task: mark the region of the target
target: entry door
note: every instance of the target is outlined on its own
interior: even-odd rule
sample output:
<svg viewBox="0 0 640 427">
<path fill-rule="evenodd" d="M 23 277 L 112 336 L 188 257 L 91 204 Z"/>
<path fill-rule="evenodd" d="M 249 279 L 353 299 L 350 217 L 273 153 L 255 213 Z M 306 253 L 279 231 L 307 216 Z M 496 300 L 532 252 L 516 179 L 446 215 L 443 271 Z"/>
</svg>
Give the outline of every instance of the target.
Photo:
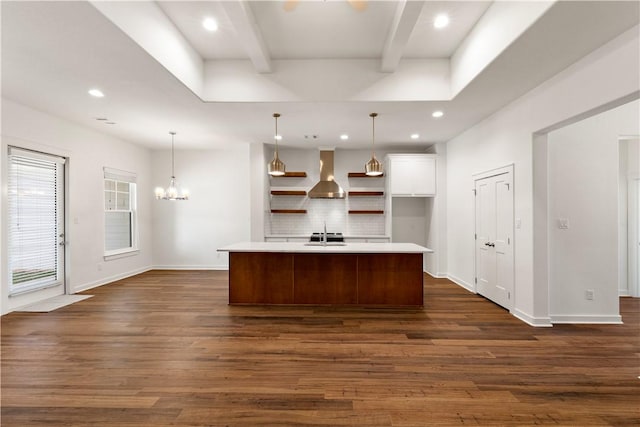
<svg viewBox="0 0 640 427">
<path fill-rule="evenodd" d="M 476 234 L 475 238 L 476 254 L 476 291 L 496 303 L 508 309 L 513 307 L 514 268 L 513 263 L 513 196 L 512 171 L 475 180 L 476 216 Z"/>
<path fill-rule="evenodd" d="M 64 158 L 10 147 L 8 160 L 8 250 L 9 295 L 13 297 L 21 296 L 22 301 L 33 302 L 65 292 L 64 273 L 65 237 L 64 222 Z"/>
</svg>

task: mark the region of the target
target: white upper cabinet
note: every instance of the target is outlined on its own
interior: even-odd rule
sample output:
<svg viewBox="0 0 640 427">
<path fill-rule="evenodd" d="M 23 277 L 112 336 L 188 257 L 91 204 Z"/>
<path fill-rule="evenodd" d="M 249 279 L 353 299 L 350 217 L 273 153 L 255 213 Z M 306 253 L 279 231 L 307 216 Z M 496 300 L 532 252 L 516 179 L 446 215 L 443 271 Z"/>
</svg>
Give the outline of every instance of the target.
<svg viewBox="0 0 640 427">
<path fill-rule="evenodd" d="M 436 195 L 436 155 L 432 154 L 389 154 L 387 157 L 387 172 L 389 187 L 389 191 L 392 196 L 423 197 L 431 197 Z"/>
</svg>

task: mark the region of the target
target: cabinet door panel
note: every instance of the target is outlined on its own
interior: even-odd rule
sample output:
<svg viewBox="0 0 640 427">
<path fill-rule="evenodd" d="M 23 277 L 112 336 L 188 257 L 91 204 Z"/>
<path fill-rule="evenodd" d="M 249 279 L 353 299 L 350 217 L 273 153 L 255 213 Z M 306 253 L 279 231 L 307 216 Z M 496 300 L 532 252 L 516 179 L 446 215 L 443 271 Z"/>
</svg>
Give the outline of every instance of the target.
<svg viewBox="0 0 640 427">
<path fill-rule="evenodd" d="M 293 254 L 273 253 L 253 253 L 231 252 L 230 256 L 229 281 L 229 304 L 293 304 Z"/>
<path fill-rule="evenodd" d="M 391 193 L 394 195 L 411 195 L 412 191 L 412 183 L 413 177 L 412 164 L 408 159 L 402 158 L 392 159 L 391 166 L 391 173 L 392 175 L 390 179 Z"/>
<path fill-rule="evenodd" d="M 423 306 L 423 289 L 422 254 L 359 254 L 358 259 L 358 304 L 376 305 Z"/>
<path fill-rule="evenodd" d="M 390 191 L 393 196 L 434 196 L 436 192 L 436 158 L 432 155 L 390 155 Z"/>
<path fill-rule="evenodd" d="M 294 304 L 331 304 L 344 305 L 357 303 L 357 255 L 339 254 L 296 254 L 294 260 Z"/>
</svg>

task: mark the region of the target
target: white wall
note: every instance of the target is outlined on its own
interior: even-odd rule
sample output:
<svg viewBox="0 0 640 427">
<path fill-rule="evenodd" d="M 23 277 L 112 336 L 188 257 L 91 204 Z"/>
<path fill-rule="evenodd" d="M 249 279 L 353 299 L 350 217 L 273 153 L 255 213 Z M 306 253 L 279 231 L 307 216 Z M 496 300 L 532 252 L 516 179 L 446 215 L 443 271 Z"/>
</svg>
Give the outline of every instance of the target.
<svg viewBox="0 0 640 427">
<path fill-rule="evenodd" d="M 141 196 L 152 192 L 149 180 L 151 167 L 150 154 L 146 149 L 32 109 L 2 98 L 2 145 L 1 164 L 6 165 L 8 145 L 37 150 L 68 157 L 68 200 L 67 237 L 69 254 L 67 275 L 69 279 L 69 289 L 74 292 L 102 284 L 146 270 L 151 267 L 151 226 L 150 198 L 139 197 L 138 203 L 140 252 L 136 255 L 108 261 L 103 261 L 104 243 L 104 219 L 103 166 L 134 172 L 138 175 L 138 191 Z M 8 298 L 7 274 L 2 274 L 2 314 L 29 302 L 29 294 L 19 297 Z M 6 173 L 3 168 L 2 179 L 2 205 L 6 207 Z M 2 266 L 6 265 L 6 237 L 2 234 Z M 3 208 L 1 229 L 6 230 L 6 213 Z"/>
<path fill-rule="evenodd" d="M 639 134 L 640 101 L 635 101 L 548 133 L 548 175 L 549 263 L 550 316 L 553 323 L 575 323 L 583 321 L 619 321 L 618 295 L 619 259 L 626 258 L 626 252 L 620 255 L 619 244 L 619 135 Z M 594 300 L 588 300 L 584 295 L 587 290 L 594 290 Z M 560 229 L 558 223 L 560 219 L 568 221 L 568 229 Z M 623 244 L 626 245 L 626 232 Z"/>
<path fill-rule="evenodd" d="M 425 270 L 431 275 L 435 277 L 447 277 L 447 213 L 446 209 L 447 203 L 446 185 L 447 173 L 447 147 L 445 143 L 439 143 L 434 145 L 427 150 L 429 154 L 437 154 L 436 165 L 436 197 L 431 198 L 427 198 L 427 223 L 426 227 L 427 233 L 427 237 L 426 246 L 433 249 L 437 249 L 433 253 L 425 254 L 424 260 Z"/>
<path fill-rule="evenodd" d="M 534 283 L 534 250 L 533 149 L 532 143 L 534 134 L 608 104 L 617 102 L 626 97 L 638 97 L 639 57 L 638 28 L 637 26 L 589 55 L 501 110 L 447 143 L 447 250 L 448 274 L 451 279 L 469 288 L 473 288 L 474 272 L 474 207 L 472 174 L 481 172 L 514 163 L 515 217 L 522 225 L 515 230 L 515 293 L 514 314 L 533 325 L 549 325 L 548 295 L 545 283 Z"/>
<path fill-rule="evenodd" d="M 175 171 L 178 182 L 190 191 L 190 201 L 152 200 L 154 242 L 153 249 L 153 263 L 155 268 L 174 269 L 224 269 L 228 267 L 228 254 L 217 252 L 217 248 L 234 243 L 251 240 L 251 187 L 250 152 L 248 144 L 238 144 L 225 149 L 207 150 L 175 150 Z M 153 186 L 167 187 L 171 172 L 171 152 L 166 150 L 152 152 L 152 178 Z M 179 132 L 175 143 L 179 147 Z"/>
<path fill-rule="evenodd" d="M 251 230 L 250 241 L 264 241 L 265 220 L 266 216 L 265 210 L 268 208 L 268 181 L 264 178 L 267 173 L 267 161 L 264 144 L 253 144 L 248 148 L 250 149 L 251 179 L 250 187 L 251 199 Z"/>
</svg>

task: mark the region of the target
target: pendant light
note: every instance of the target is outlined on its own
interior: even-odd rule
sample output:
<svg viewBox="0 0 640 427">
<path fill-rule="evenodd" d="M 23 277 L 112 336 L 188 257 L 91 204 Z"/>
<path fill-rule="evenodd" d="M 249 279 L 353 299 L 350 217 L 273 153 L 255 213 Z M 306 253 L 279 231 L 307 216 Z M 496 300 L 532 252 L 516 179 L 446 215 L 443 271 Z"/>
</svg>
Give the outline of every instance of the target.
<svg viewBox="0 0 640 427">
<path fill-rule="evenodd" d="M 368 176 L 379 176 L 383 174 L 382 164 L 376 159 L 374 148 L 375 140 L 375 117 L 377 117 L 377 113 L 372 113 L 369 115 L 372 119 L 372 156 L 370 160 L 365 164 L 365 174 Z"/>
<path fill-rule="evenodd" d="M 274 113 L 273 116 L 275 119 L 275 148 L 274 157 L 272 161 L 268 165 L 268 174 L 272 176 L 281 176 L 285 175 L 285 164 L 279 159 L 278 150 L 278 140 L 279 138 L 277 124 L 278 117 L 280 117 L 280 113 Z"/>
<path fill-rule="evenodd" d="M 181 189 L 175 177 L 175 173 L 174 171 L 175 167 L 174 154 L 174 138 L 177 133 L 172 131 L 168 133 L 171 134 L 171 139 L 172 143 L 171 150 L 172 167 L 171 178 L 169 186 L 165 189 L 161 187 L 157 187 L 155 190 L 155 195 L 156 199 L 169 200 L 189 200 L 189 192 L 185 189 Z"/>
</svg>

